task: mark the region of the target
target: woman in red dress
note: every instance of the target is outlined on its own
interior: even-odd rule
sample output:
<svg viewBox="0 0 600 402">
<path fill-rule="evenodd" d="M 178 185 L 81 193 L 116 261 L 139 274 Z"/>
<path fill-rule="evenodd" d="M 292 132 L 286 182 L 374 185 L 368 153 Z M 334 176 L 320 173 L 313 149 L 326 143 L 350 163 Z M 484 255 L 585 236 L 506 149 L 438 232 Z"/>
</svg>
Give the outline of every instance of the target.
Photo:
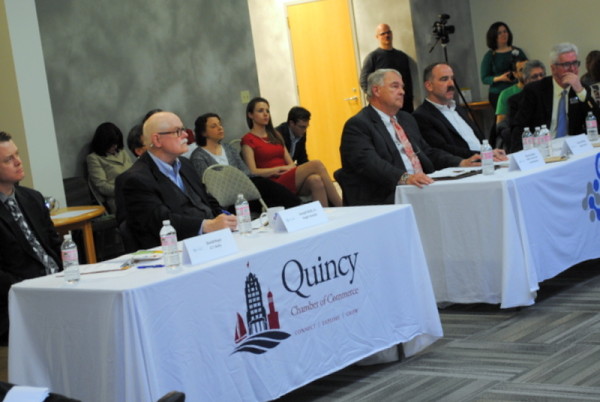
<svg viewBox="0 0 600 402">
<path fill-rule="evenodd" d="M 242 157 L 252 173 L 258 175 L 269 178 L 288 188 L 293 193 L 303 195 L 311 195 L 313 200 L 320 202 L 323 207 L 332 206 L 342 206 L 342 201 L 330 178 L 325 166 L 319 160 L 312 160 L 299 166 L 295 165 L 284 145 L 284 141 L 281 135 L 273 127 L 270 116 L 269 103 L 265 98 L 253 98 L 248 104 L 246 120 L 250 130 L 242 139 Z"/>
</svg>

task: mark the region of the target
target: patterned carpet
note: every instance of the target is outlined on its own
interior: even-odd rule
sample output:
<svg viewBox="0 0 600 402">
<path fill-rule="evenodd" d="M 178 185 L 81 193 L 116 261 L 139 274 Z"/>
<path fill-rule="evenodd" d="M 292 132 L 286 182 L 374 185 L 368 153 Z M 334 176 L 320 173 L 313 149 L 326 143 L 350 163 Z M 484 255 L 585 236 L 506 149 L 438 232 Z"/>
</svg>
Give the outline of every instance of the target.
<svg viewBox="0 0 600 402">
<path fill-rule="evenodd" d="M 497 306 L 482 304 L 452 305 L 440 311 L 445 337 L 418 355 L 399 362 L 369 367 L 352 366 L 307 385 L 279 399 L 280 402 L 298 401 L 513 401 L 600 401 L 600 260 L 594 260 L 573 267 L 557 277 L 542 283 L 535 306 L 518 309 L 500 310 Z"/>
</svg>

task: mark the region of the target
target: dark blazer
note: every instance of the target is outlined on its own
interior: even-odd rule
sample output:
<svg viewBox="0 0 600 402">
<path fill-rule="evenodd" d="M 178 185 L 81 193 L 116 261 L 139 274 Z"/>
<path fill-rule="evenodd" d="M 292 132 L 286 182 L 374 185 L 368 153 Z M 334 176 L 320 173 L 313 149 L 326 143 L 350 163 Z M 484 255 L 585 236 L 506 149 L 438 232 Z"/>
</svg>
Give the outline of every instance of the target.
<svg viewBox="0 0 600 402">
<path fill-rule="evenodd" d="M 527 85 L 523 88 L 522 95 L 518 111 L 510 120 L 511 128 L 511 133 L 508 148 L 508 152 L 514 152 L 522 150 L 522 144 L 521 137 L 524 127 L 529 127 L 533 133 L 534 126 L 540 126 L 545 123 L 549 129 L 551 125 L 553 97 L 553 76 L 548 76 L 539 81 L 534 82 Z M 585 121 L 588 111 L 593 111 L 597 119 L 600 118 L 600 110 L 597 104 L 591 95 L 591 91 L 586 86 L 587 94 L 585 102 L 580 102 L 572 87 L 568 94 L 568 116 L 569 124 L 568 131 L 569 135 L 574 135 L 585 133 Z"/>
<path fill-rule="evenodd" d="M 342 173 L 345 179 L 342 185 L 347 205 L 393 204 L 396 186 L 406 169 L 395 144 L 378 114 L 371 106 L 367 106 L 347 121 L 343 129 L 340 149 L 342 165 Z M 402 126 L 419 158 L 425 173 L 430 173 L 437 169 L 458 165 L 462 159 L 452 155 L 442 150 L 430 147 L 422 138 L 415 120 L 410 114 L 400 111 L 396 116 L 400 125 Z"/>
<path fill-rule="evenodd" d="M 198 236 L 203 219 L 211 219 L 221 213 L 221 208 L 216 200 L 206 192 L 205 188 L 190 161 L 185 158 L 180 158 L 181 164 L 180 174 L 188 191 L 192 190 L 200 197 L 196 202 L 177 187 L 169 178 L 162 174 L 147 152 L 140 157 L 129 170 L 117 177 L 116 184 L 116 192 L 121 194 L 116 197 L 119 216 L 125 218 L 128 229 L 140 247 L 149 248 L 160 245 L 160 238 L 159 234 L 163 220 L 169 219 L 176 231 L 179 240 Z"/>
<path fill-rule="evenodd" d="M 425 100 L 416 110 L 412 115 L 416 120 L 422 135 L 429 145 L 435 148 L 439 148 L 462 158 L 468 158 L 478 152 L 470 150 L 467 143 L 446 117 L 430 102 Z M 465 109 L 458 105 L 456 110 L 461 117 L 465 120 L 472 129 L 480 143 L 484 137 L 469 117 Z"/>
<path fill-rule="evenodd" d="M 292 158 L 292 160 L 296 161 L 298 165 L 308 162 L 308 158 L 306 148 L 306 134 L 297 142 L 293 156 L 291 153 L 291 143 L 289 126 L 287 122 L 285 122 L 276 127 L 276 129 L 282 136 L 284 140 L 286 147 Z"/>
<path fill-rule="evenodd" d="M 7 310 L 8 292 L 11 285 L 20 281 L 45 275 L 45 269 L 43 264 L 38 258 L 33 249 L 18 225 L 14 220 L 11 213 L 4 204 L 0 202 L 0 331 L 0 335 L 8 329 L 8 314 Z M 15 186 L 15 196 L 20 208 L 33 232 L 50 257 L 54 259 L 58 266 L 62 267 L 60 252 L 61 238 L 57 233 L 50 218 L 49 212 L 44 203 L 43 196 L 37 191 L 21 186 Z"/>
</svg>

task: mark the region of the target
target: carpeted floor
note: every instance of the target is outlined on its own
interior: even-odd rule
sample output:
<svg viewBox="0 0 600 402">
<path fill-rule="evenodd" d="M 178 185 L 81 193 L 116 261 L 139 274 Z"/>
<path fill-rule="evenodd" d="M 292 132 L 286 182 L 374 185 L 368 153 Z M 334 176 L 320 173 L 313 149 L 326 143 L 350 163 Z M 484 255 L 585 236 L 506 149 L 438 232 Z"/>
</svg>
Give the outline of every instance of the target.
<svg viewBox="0 0 600 402">
<path fill-rule="evenodd" d="M 281 398 L 281 402 L 300 401 L 496 401 L 600 401 L 600 260 L 594 260 L 574 267 L 556 277 L 541 284 L 535 306 L 501 311 L 497 306 L 483 304 L 463 305 L 452 305 L 440 311 L 445 337 L 418 355 L 399 362 L 369 367 L 352 366 L 307 385 Z"/>
</svg>

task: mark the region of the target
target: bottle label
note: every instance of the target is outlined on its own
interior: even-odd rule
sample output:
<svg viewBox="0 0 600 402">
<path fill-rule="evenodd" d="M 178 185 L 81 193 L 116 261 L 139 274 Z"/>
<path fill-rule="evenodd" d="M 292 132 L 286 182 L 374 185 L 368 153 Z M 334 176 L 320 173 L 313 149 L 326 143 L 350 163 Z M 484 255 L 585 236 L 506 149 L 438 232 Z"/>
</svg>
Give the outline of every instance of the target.
<svg viewBox="0 0 600 402">
<path fill-rule="evenodd" d="M 177 239 L 176 235 L 170 234 L 169 235 L 163 236 L 161 236 L 161 246 L 168 246 L 177 245 Z"/>
<path fill-rule="evenodd" d="M 78 254 L 77 249 L 71 249 L 69 250 L 61 250 L 61 257 L 63 262 L 78 262 Z"/>
<path fill-rule="evenodd" d="M 594 119 L 590 119 L 592 120 L 587 120 L 586 123 L 587 128 L 596 128 L 597 126 L 597 121 Z"/>
<path fill-rule="evenodd" d="M 489 150 L 487 151 L 481 152 L 481 155 L 482 159 L 489 159 L 493 160 L 493 151 Z"/>
<path fill-rule="evenodd" d="M 239 217 L 244 216 L 248 216 L 250 215 L 250 211 L 248 203 L 244 205 L 240 205 L 236 206 L 236 213 L 238 216 Z"/>
</svg>

